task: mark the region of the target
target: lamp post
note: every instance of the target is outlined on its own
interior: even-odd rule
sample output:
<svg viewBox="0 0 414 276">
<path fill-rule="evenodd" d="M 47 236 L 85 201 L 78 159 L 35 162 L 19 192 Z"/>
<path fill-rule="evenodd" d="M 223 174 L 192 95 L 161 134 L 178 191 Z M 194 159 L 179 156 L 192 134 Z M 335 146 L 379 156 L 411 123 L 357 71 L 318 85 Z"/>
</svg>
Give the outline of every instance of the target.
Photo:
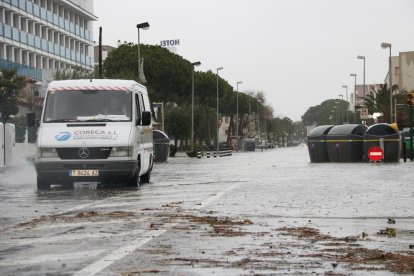
<svg viewBox="0 0 414 276">
<path fill-rule="evenodd" d="M 259 140 L 261 138 L 260 133 L 260 123 L 259 125 L 260 121 L 259 115 L 259 111 L 258 100 L 256 103 L 256 108 L 257 108 L 256 112 L 257 118 L 257 130 Z"/>
<path fill-rule="evenodd" d="M 356 123 L 356 101 L 357 97 L 356 92 L 356 82 L 357 74 L 353 73 L 351 73 L 350 76 L 353 77 L 354 77 L 354 123 Z"/>
<path fill-rule="evenodd" d="M 392 67 L 391 60 L 392 62 L 391 52 L 392 44 L 388 43 L 381 43 L 381 47 L 384 49 L 389 48 L 389 80 L 390 98 L 390 123 L 392 123 L 392 91 Z M 395 119 L 396 121 L 396 117 L 395 115 Z"/>
<path fill-rule="evenodd" d="M 138 82 L 140 78 L 140 76 L 141 61 L 140 56 L 140 34 L 139 30 L 142 29 L 147 30 L 150 26 L 148 22 L 144 22 L 144 23 L 137 24 L 138 38 L 138 42 L 137 46 L 138 50 Z"/>
<path fill-rule="evenodd" d="M 201 65 L 201 62 L 197 61 L 197 62 L 192 63 L 192 113 L 191 130 L 191 152 L 194 152 L 194 67 L 197 66 Z"/>
<path fill-rule="evenodd" d="M 339 123 L 336 121 L 338 121 L 337 110 L 337 102 L 335 102 L 335 106 L 333 106 L 331 111 L 333 114 L 333 116 L 334 120 L 333 120 L 335 124 Z"/>
<path fill-rule="evenodd" d="M 219 156 L 219 98 L 218 81 L 218 71 L 223 69 L 223 67 L 220 67 L 216 68 L 216 74 L 217 92 L 217 109 L 216 114 L 217 132 L 217 142 L 216 144 L 217 156 Z"/>
<path fill-rule="evenodd" d="M 239 119 L 238 102 L 238 85 L 243 83 L 242 81 L 238 81 L 236 84 L 236 130 L 237 146 L 237 151 L 238 153 L 239 145 L 239 128 L 238 130 L 239 123 Z"/>
<path fill-rule="evenodd" d="M 340 125 L 342 125 L 343 115 L 342 104 L 343 106 L 343 96 L 344 95 L 340 94 L 337 96 L 341 97 L 342 101 L 340 103 L 340 116 L 339 121 Z"/>
<path fill-rule="evenodd" d="M 365 56 L 359 56 L 356 58 L 364 60 L 363 61 L 363 93 L 364 107 L 366 107 L 366 95 L 365 78 Z"/>
<path fill-rule="evenodd" d="M 346 85 L 342 85 L 342 87 L 346 89 L 346 101 L 347 103 L 346 116 L 347 123 L 349 124 L 348 108 L 349 103 L 348 96 L 348 86 Z"/>
</svg>

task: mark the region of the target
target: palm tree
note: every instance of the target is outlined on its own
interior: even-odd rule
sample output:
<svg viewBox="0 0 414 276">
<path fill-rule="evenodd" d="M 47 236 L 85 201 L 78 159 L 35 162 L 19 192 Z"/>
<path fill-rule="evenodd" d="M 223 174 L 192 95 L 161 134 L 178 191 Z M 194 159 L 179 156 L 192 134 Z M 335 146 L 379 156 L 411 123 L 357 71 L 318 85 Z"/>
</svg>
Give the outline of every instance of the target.
<svg viewBox="0 0 414 276">
<path fill-rule="evenodd" d="M 373 90 L 366 96 L 365 101 L 366 106 L 368 109 L 369 114 L 372 114 L 376 112 L 384 114 L 383 115 L 383 116 L 379 118 L 379 122 L 390 122 L 390 117 L 389 119 L 390 113 L 390 90 L 387 86 L 387 84 L 381 84 L 379 89 L 375 89 Z"/>
</svg>

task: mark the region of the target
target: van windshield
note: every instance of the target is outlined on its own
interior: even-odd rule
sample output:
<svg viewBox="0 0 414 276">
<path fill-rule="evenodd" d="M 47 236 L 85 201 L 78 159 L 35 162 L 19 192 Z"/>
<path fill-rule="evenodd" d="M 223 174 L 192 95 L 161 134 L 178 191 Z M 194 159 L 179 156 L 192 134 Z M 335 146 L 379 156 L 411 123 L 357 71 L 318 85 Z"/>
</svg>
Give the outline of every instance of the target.
<svg viewBox="0 0 414 276">
<path fill-rule="evenodd" d="M 68 90 L 62 91 L 49 91 L 45 105 L 45 110 L 43 120 L 44 123 L 61 122 L 80 122 L 103 121 L 131 121 L 132 93 L 129 91 L 93 90 L 78 90 L 74 91 Z"/>
</svg>

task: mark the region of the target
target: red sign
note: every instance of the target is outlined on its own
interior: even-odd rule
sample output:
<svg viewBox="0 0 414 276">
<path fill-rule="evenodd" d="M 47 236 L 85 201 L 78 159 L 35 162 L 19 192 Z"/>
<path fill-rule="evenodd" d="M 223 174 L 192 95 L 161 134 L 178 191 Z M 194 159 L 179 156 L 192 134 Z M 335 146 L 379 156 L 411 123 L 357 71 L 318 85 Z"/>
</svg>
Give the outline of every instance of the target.
<svg viewBox="0 0 414 276">
<path fill-rule="evenodd" d="M 372 161 L 381 161 L 384 157 L 384 153 L 383 149 L 378 146 L 372 146 L 368 151 L 368 156 L 371 162 Z"/>
</svg>

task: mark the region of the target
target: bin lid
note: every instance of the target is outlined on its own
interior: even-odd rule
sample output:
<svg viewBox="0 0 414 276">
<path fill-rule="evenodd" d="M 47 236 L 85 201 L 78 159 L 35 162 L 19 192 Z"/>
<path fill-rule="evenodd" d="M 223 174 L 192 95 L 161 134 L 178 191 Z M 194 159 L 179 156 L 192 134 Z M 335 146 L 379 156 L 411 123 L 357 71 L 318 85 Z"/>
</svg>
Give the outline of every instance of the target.
<svg viewBox="0 0 414 276">
<path fill-rule="evenodd" d="M 309 132 L 308 136 L 315 136 L 326 135 L 332 127 L 335 127 L 332 125 L 322 125 L 314 128 Z"/>
<path fill-rule="evenodd" d="M 390 135 L 399 133 L 390 125 L 385 123 L 379 123 L 377 124 L 372 125 L 367 129 L 365 134 L 374 135 Z"/>
<path fill-rule="evenodd" d="M 163 131 L 157 130 L 153 130 L 153 140 L 159 142 L 169 142 L 169 138 Z"/>
<path fill-rule="evenodd" d="M 332 135 L 354 135 L 363 136 L 365 133 L 367 129 L 368 128 L 364 125 L 360 124 L 347 124 L 345 125 L 338 125 L 331 128 L 327 135 L 329 136 Z"/>
</svg>

